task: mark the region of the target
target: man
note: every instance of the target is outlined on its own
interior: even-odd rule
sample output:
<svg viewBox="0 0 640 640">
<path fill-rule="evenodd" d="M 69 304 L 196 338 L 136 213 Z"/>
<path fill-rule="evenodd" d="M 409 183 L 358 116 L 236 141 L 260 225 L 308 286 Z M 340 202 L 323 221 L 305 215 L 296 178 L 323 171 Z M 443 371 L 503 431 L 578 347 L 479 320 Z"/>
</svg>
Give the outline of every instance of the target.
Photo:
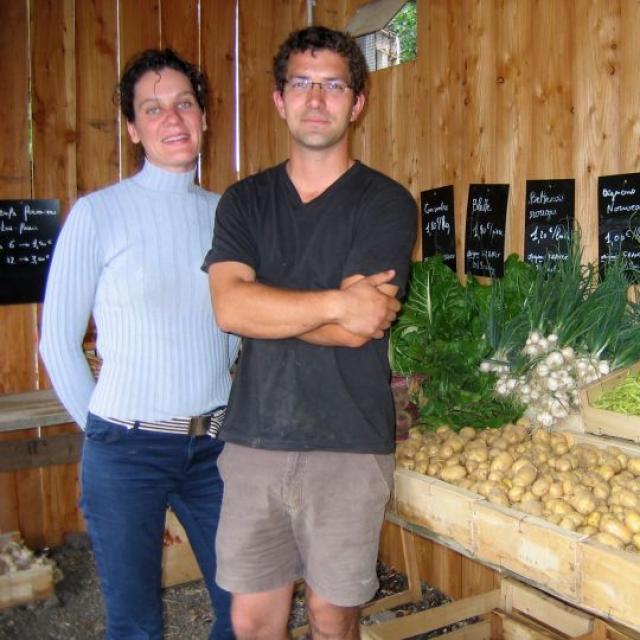
<svg viewBox="0 0 640 640">
<path fill-rule="evenodd" d="M 309 617 L 313 638 L 346 639 L 359 638 L 359 609 L 377 590 L 376 563 L 379 534 L 393 478 L 394 416 L 390 391 L 386 332 L 399 310 L 415 237 L 416 211 L 412 196 L 400 185 L 349 157 L 348 130 L 365 105 L 366 63 L 353 38 L 322 27 L 312 27 L 289 35 L 274 60 L 274 104 L 289 128 L 290 160 L 235 184 L 224 195 L 218 208 L 212 248 L 206 258 L 218 325 L 245 338 L 222 435 L 227 444 L 220 464 L 226 489 L 217 542 L 219 583 L 233 593 L 232 618 L 237 639 L 285 639 L 294 581 L 301 577 L 306 580 Z"/>
</svg>

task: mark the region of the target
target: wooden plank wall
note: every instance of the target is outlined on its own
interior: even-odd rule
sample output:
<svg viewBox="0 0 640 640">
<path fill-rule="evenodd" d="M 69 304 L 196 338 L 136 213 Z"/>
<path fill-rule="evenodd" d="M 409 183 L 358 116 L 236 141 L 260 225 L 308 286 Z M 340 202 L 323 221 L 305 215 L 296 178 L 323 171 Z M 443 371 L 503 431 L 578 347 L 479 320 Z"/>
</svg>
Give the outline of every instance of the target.
<svg viewBox="0 0 640 640">
<path fill-rule="evenodd" d="M 640 3 L 635 0 L 418 0 L 418 60 L 373 74 L 367 114 L 353 133 L 353 154 L 404 183 L 418 199 L 419 191 L 451 183 L 455 187 L 458 263 L 462 264 L 467 187 L 471 182 L 505 182 L 510 184 L 507 250 L 522 252 L 524 192 L 526 179 L 576 178 L 576 211 L 585 239 L 585 259 L 594 260 L 597 252 L 596 191 L 598 175 L 640 171 L 640 85 L 635 76 L 640 63 L 640 43 L 634 28 L 640 21 Z M 133 171 L 137 163 L 110 98 L 123 60 L 144 46 L 173 45 L 185 56 L 200 60 L 212 80 L 208 143 L 203 158 L 203 185 L 220 191 L 237 177 L 234 162 L 234 0 L 20 0 L 0 5 L 0 44 L 13 55 L 5 68 L 5 94 L 0 121 L 0 198 L 59 197 L 66 210 L 76 197 Z M 293 29 L 306 25 L 306 0 L 239 0 L 240 175 L 246 175 L 286 158 L 286 133 L 271 104 L 271 61 L 278 43 Z M 62 533 L 82 526 L 75 504 L 77 493 L 76 468 L 71 467 L 0 474 L 0 529 L 21 528 L 34 546 L 59 543 Z M 48 383 L 37 356 L 38 305 L 0 306 L 0 394 L 46 387 Z M 463 593 L 466 585 L 494 580 L 484 574 L 462 580 L 464 559 L 426 543 L 419 553 L 429 573 L 441 575 L 451 594 Z M 315 0 L 314 21 L 342 29 L 362 0 Z M 385 530 L 385 551 L 391 558 L 399 549 L 393 528 Z M 26 107 L 30 90 L 34 99 L 31 118 Z M 29 430 L 12 437 L 34 437 Z"/>
<path fill-rule="evenodd" d="M 134 53 L 146 47 L 171 46 L 186 58 L 201 63 L 212 82 L 208 114 L 209 138 L 202 160 L 202 183 L 206 187 L 220 192 L 237 178 L 234 159 L 234 92 L 235 0 L 21 0 L 0 5 L 0 43 L 5 54 L 5 94 L 0 121 L 0 198 L 59 198 L 64 214 L 77 197 L 134 172 L 139 163 L 113 101 L 114 88 L 124 63 Z M 84 528 L 78 508 L 78 464 L 70 464 L 0 473 L 0 531 L 20 530 L 28 544 L 36 548 L 60 544 L 65 533 Z M 0 393 L 16 393 L 50 386 L 37 354 L 40 305 L 0 306 L 0 324 L 3 338 L 0 342 Z M 78 429 L 73 424 L 3 434 L 2 440 L 44 437 Z M 28 108 L 30 91 L 32 98 L 31 113 Z"/>
<path fill-rule="evenodd" d="M 455 189 L 458 265 L 463 264 L 464 224 L 469 183 L 510 183 L 507 231 L 507 251 L 523 254 L 524 194 L 526 179 L 576 178 L 576 216 L 583 231 L 586 260 L 597 259 L 597 177 L 640 170 L 640 88 L 636 71 L 640 62 L 640 43 L 634 30 L 640 19 L 640 4 L 635 0 L 418 0 L 418 60 L 373 74 L 368 110 L 353 136 L 354 154 L 404 183 L 418 199 L 420 191 L 452 183 Z M 342 28 L 361 0 L 317 0 L 315 21 Z"/>
</svg>

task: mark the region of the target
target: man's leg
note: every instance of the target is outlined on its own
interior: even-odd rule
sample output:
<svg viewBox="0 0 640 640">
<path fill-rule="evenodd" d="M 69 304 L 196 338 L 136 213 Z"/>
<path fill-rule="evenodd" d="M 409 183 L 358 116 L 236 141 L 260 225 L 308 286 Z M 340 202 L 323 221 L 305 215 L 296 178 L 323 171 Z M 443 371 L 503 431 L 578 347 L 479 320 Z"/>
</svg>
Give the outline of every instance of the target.
<svg viewBox="0 0 640 640">
<path fill-rule="evenodd" d="M 294 583 L 291 583 L 280 588 L 264 592 L 241 594 L 234 594 L 232 601 L 232 621 L 237 640 L 286 640 L 288 636 L 287 629 Z"/>
<path fill-rule="evenodd" d="M 240 640 L 258 639 L 278 640 L 285 638 L 294 582 L 302 575 L 302 566 L 291 524 L 291 510 L 296 508 L 296 498 L 299 494 L 295 471 L 301 458 L 297 453 L 254 449 L 227 443 L 217 464 L 224 482 L 223 502 L 216 543 L 218 584 L 233 593 L 232 610 L 233 629 Z"/>
<path fill-rule="evenodd" d="M 358 640 L 360 636 L 359 629 L 360 607 L 342 607 L 334 605 L 314 592 L 311 588 L 307 586 L 306 593 L 306 601 L 312 640 Z"/>
</svg>

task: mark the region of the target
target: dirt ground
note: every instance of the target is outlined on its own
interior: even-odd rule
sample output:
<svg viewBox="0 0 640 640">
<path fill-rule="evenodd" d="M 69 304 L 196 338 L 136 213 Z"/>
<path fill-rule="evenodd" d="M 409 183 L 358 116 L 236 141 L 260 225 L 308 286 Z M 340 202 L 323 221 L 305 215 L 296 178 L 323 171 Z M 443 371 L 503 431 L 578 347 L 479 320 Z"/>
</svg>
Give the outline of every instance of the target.
<svg viewBox="0 0 640 640">
<path fill-rule="evenodd" d="M 83 534 L 69 536 L 64 546 L 50 551 L 49 556 L 54 560 L 62 575 L 55 587 L 55 597 L 50 600 L 0 611 L 0 640 L 101 640 L 104 636 L 104 612 L 96 573 L 88 537 Z M 165 640 L 207 640 L 211 626 L 212 612 L 204 583 L 200 580 L 165 589 L 163 595 L 165 610 Z M 445 596 L 423 584 L 423 602 L 405 606 L 394 612 L 381 612 L 376 619 L 405 614 L 441 604 L 446 601 Z M 377 598 L 398 592 L 406 588 L 406 580 L 404 576 L 380 564 L 378 568 L 380 587 Z M 296 596 L 292 605 L 291 627 L 305 623 L 304 602 L 300 596 Z M 437 634 L 420 635 L 416 640 L 423 640 Z M 364 619 L 365 624 L 376 620 Z"/>
</svg>

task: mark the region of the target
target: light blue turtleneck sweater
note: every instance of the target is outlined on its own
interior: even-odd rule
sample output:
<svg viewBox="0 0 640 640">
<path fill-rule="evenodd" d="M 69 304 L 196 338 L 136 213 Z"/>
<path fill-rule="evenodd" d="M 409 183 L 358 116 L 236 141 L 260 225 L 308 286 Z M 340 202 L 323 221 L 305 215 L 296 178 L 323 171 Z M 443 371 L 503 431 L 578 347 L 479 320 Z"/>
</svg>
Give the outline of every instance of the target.
<svg viewBox="0 0 640 640">
<path fill-rule="evenodd" d="M 218 195 L 206 191 L 194 184 L 194 171 L 183 173 L 168 172 L 146 162 L 140 174 L 79 199 L 71 210 L 58 239 L 49 273 L 43 312 L 40 351 L 57 395 L 74 420 L 84 429 L 88 411 L 100 416 L 149 421 L 196 415 L 226 403 L 231 384 L 229 369 L 237 354 L 239 340 L 218 330 L 213 316 L 207 276 L 199 267 L 211 243 Z M 97 384 L 92 376 L 81 346 L 92 311 L 97 329 L 97 350 L 103 361 Z"/>
</svg>

